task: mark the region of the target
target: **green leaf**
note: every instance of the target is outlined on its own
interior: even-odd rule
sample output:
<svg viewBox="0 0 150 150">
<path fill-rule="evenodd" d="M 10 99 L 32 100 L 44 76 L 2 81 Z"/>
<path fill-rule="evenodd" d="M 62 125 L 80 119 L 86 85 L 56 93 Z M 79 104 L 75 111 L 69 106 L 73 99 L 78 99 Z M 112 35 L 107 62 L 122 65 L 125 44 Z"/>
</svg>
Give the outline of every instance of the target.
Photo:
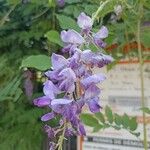
<svg viewBox="0 0 150 150">
<path fill-rule="evenodd" d="M 81 0 L 65 0 L 66 3 L 71 4 L 81 2 Z"/>
<path fill-rule="evenodd" d="M 99 125 L 98 120 L 94 117 L 93 116 L 93 115 L 86 113 L 85 114 L 81 114 L 80 117 L 84 124 L 91 127 L 97 127 Z"/>
<path fill-rule="evenodd" d="M 56 44 L 61 45 L 59 46 L 63 47 L 63 43 L 58 32 L 54 30 L 52 30 L 48 31 L 45 35 L 45 36 L 48 40 L 49 41 Z"/>
<path fill-rule="evenodd" d="M 149 41 L 150 37 L 150 30 L 149 27 L 147 31 L 146 29 L 143 33 L 142 31 L 140 38 L 141 36 L 141 41 L 144 46 L 146 47 L 150 47 L 150 39 Z"/>
<path fill-rule="evenodd" d="M 105 119 L 103 114 L 100 112 L 96 113 L 95 114 L 96 118 L 99 120 L 104 124 L 105 123 Z"/>
<path fill-rule="evenodd" d="M 125 113 L 122 117 L 122 124 L 125 129 L 126 129 L 130 126 L 129 125 L 130 120 L 128 115 L 126 114 Z"/>
<path fill-rule="evenodd" d="M 132 117 L 129 122 L 129 127 L 131 131 L 135 131 L 136 130 L 138 125 L 137 124 L 136 117 Z"/>
<path fill-rule="evenodd" d="M 111 107 L 106 106 L 105 110 L 105 114 L 109 122 L 109 123 L 113 123 L 113 114 L 111 109 L 109 108 Z"/>
<path fill-rule="evenodd" d="M 56 15 L 57 18 L 59 22 L 60 27 L 63 29 L 73 29 L 77 31 L 79 31 L 80 30 L 75 20 L 70 17 L 63 15 Z"/>
<path fill-rule="evenodd" d="M 29 56 L 26 58 L 22 60 L 21 68 L 25 67 L 30 68 L 34 68 L 39 70 L 44 71 L 50 68 L 51 67 L 50 62 L 50 57 L 45 55 L 32 55 L 30 56 Z"/>
<path fill-rule="evenodd" d="M 96 10 L 97 10 L 99 6 L 95 5 L 86 5 L 85 8 L 84 12 L 88 14 L 89 15 L 93 14 L 95 11 Z"/>
<path fill-rule="evenodd" d="M 99 130 L 103 129 L 104 126 L 100 124 L 99 124 L 93 128 L 93 132 L 98 132 Z"/>
<path fill-rule="evenodd" d="M 51 7 L 55 7 L 56 5 L 56 1 L 54 0 L 49 0 L 49 6 Z"/>
<path fill-rule="evenodd" d="M 150 108 L 146 107 L 140 109 L 142 110 L 142 111 L 148 114 L 150 114 Z"/>
<path fill-rule="evenodd" d="M 110 0 L 112 1 L 108 1 L 107 4 L 104 5 L 102 3 L 101 7 L 103 5 L 103 7 L 98 15 L 99 18 L 103 17 L 109 13 L 114 11 L 114 7 L 116 4 L 116 0 Z M 105 3 L 105 2 L 104 1 L 104 3 Z"/>
<path fill-rule="evenodd" d="M 20 2 L 20 0 L 8 0 L 6 1 L 10 4 L 19 4 Z"/>
<path fill-rule="evenodd" d="M 114 120 L 116 125 L 120 126 L 122 124 L 122 120 L 121 116 L 117 115 L 119 114 L 114 114 Z"/>
</svg>

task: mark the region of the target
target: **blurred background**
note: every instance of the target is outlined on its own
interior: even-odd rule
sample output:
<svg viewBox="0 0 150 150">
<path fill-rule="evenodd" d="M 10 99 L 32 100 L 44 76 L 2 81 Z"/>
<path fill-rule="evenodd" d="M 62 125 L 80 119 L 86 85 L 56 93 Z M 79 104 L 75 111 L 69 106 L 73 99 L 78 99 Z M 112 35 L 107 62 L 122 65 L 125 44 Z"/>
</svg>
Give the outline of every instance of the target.
<svg viewBox="0 0 150 150">
<path fill-rule="evenodd" d="M 40 119 L 41 115 L 49 110 L 35 107 L 32 102 L 34 98 L 42 95 L 42 84 L 45 80 L 44 71 L 50 68 L 50 55 L 54 52 L 61 54 L 61 49 L 63 44 L 59 36 L 60 30 L 72 28 L 79 31 L 79 28 L 76 23 L 76 19 L 81 12 L 84 12 L 90 16 L 98 9 L 100 2 L 104 2 L 106 0 L 21 0 L 0 0 L 0 119 L 0 150 L 48 150 L 48 140 L 42 128 L 43 124 Z M 116 61 L 100 72 L 104 72 L 108 73 L 108 81 L 103 85 L 104 93 L 101 104 L 104 106 L 107 104 L 111 106 L 116 113 L 129 113 L 129 115 L 139 115 L 138 122 L 143 123 L 143 114 L 138 114 L 139 108 L 142 107 L 146 107 L 144 114 L 150 115 L 149 105 L 150 91 L 149 86 L 150 84 L 150 0 L 111 0 L 104 8 L 98 16 L 95 22 L 93 31 L 97 31 L 104 24 L 109 30 L 109 36 L 105 41 L 107 44 L 105 51 L 107 54 L 111 54 Z M 77 141 L 75 137 L 68 140 L 65 150 L 77 150 Z M 91 149 L 96 150 L 96 148 L 88 148 L 88 142 L 84 143 L 83 139 L 79 139 L 78 144 L 79 148 L 85 150 Z M 141 92 L 145 93 L 144 100 L 146 105 L 141 104 Z M 112 136 L 106 132 L 102 134 L 102 139 Z M 56 125 L 57 120 L 52 120 L 48 123 L 52 126 Z M 90 134 L 90 128 L 89 131 L 89 138 L 94 136 L 98 137 L 99 135 Z M 145 80 L 145 85 L 141 88 L 141 82 Z M 109 149 L 109 145 L 98 149 Z M 150 136 L 150 129 L 148 128 L 147 136 Z M 105 141 L 99 143 L 111 144 Z M 117 148 L 117 150 L 125 150 L 122 148 Z M 95 46 L 91 50 L 96 51 Z M 93 141 L 86 138 L 85 141 Z M 70 148 L 70 142 L 74 146 Z M 143 129 L 139 131 L 143 133 Z M 125 88 L 121 90 L 122 87 L 126 87 Z M 144 124 L 150 124 L 148 122 Z M 141 74 L 142 71 L 144 75 Z"/>
</svg>

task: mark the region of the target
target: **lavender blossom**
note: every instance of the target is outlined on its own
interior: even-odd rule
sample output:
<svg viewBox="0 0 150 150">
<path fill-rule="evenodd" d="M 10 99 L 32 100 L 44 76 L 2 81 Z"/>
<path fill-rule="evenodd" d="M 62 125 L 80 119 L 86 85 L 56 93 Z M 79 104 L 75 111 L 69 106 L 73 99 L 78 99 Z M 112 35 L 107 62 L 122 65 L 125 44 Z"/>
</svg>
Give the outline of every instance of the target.
<svg viewBox="0 0 150 150">
<path fill-rule="evenodd" d="M 77 22 L 80 28 L 87 31 L 91 29 L 93 24 L 93 23 L 92 19 L 83 12 L 79 15 Z"/>
<path fill-rule="evenodd" d="M 59 116 L 60 120 L 58 126 L 53 128 L 46 125 L 45 129 L 50 139 L 54 139 L 54 135 L 58 141 L 60 141 L 60 133 L 65 137 L 71 136 L 77 134 L 85 136 L 86 134 L 84 127 L 80 119 L 80 115 L 84 106 L 87 105 L 92 113 L 99 112 L 101 107 L 99 103 L 99 97 L 101 92 L 97 85 L 99 83 L 105 80 L 105 76 L 102 74 L 93 74 L 92 67 L 98 67 L 100 68 L 112 62 L 113 58 L 109 55 L 105 55 L 99 51 L 95 53 L 89 49 L 85 49 L 88 45 L 94 43 L 100 47 L 105 47 L 104 39 L 108 36 L 108 31 L 106 27 L 102 26 L 100 30 L 96 33 L 92 33 L 91 29 L 92 29 L 93 22 L 91 18 L 84 13 L 81 13 L 78 18 L 78 24 L 81 29 L 81 33 L 79 33 L 74 30 L 70 29 L 66 32 L 65 30 L 61 32 L 61 38 L 65 46 L 62 50 L 64 53 L 68 53 L 69 58 L 65 58 L 64 56 L 57 54 L 53 53 L 51 59 L 52 68 L 45 73 L 47 77 L 47 81 L 43 85 L 43 90 L 44 96 L 38 98 L 33 101 L 34 105 L 41 107 L 47 107 L 51 111 L 41 117 L 41 120 L 45 122 Z M 58 149 L 58 143 L 50 142 L 50 150 Z"/>
<path fill-rule="evenodd" d="M 65 30 L 61 32 L 61 38 L 63 42 L 73 44 L 83 44 L 85 41 L 83 37 L 77 32 L 75 30 L 71 30 L 65 31 Z"/>
</svg>

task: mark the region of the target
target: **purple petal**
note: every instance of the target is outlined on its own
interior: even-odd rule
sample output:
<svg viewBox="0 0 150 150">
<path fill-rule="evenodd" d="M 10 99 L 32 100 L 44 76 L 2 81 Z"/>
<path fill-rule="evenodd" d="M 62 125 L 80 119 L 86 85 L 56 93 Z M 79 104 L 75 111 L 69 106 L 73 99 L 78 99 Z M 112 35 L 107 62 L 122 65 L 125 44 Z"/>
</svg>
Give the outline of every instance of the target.
<svg viewBox="0 0 150 150">
<path fill-rule="evenodd" d="M 54 118 L 55 116 L 56 115 L 52 112 L 50 113 L 48 113 L 42 116 L 41 119 L 43 121 L 47 121 Z"/>
<path fill-rule="evenodd" d="M 80 62 L 80 58 L 82 51 L 80 49 L 76 48 L 75 50 L 76 50 L 72 57 L 69 59 L 68 58 L 69 64 L 69 66 L 73 69 L 74 68 L 78 68 L 80 63 L 81 66 Z"/>
<path fill-rule="evenodd" d="M 107 37 L 108 37 L 108 29 L 104 26 L 101 27 L 101 28 L 94 36 L 95 39 L 103 39 Z"/>
<path fill-rule="evenodd" d="M 74 135 L 75 134 L 75 130 L 74 132 L 73 128 L 67 128 L 65 132 L 65 136 L 69 137 Z"/>
<path fill-rule="evenodd" d="M 65 66 L 67 66 L 68 62 L 66 58 L 61 55 L 60 55 L 53 53 L 51 58 L 52 62 L 52 65 L 53 69 L 59 69 Z"/>
<path fill-rule="evenodd" d="M 65 110 L 65 105 L 52 105 L 51 108 L 53 111 L 59 114 L 63 114 Z"/>
<path fill-rule="evenodd" d="M 62 78 L 62 82 L 60 82 L 59 87 L 62 91 L 71 92 L 73 92 L 75 88 L 74 82 L 76 81 L 76 76 L 74 72 L 71 68 L 66 68 L 62 70 L 59 74 L 59 76 L 63 77 Z"/>
<path fill-rule="evenodd" d="M 45 74 L 49 79 L 53 80 L 57 80 L 58 78 L 58 72 L 59 74 L 58 70 L 52 70 L 54 71 L 49 71 L 45 72 Z"/>
<path fill-rule="evenodd" d="M 77 32 L 73 30 L 71 30 L 65 31 L 65 30 L 61 32 L 61 38 L 63 42 L 73 44 L 80 44 L 84 43 L 84 38 Z"/>
<path fill-rule="evenodd" d="M 96 85 L 92 84 L 87 88 L 86 92 L 85 90 L 84 99 L 87 100 L 99 95 L 100 94 L 100 90 Z"/>
<path fill-rule="evenodd" d="M 107 44 L 103 41 L 100 39 L 96 39 L 95 37 L 94 42 L 95 44 L 102 48 L 105 48 Z"/>
<path fill-rule="evenodd" d="M 83 124 L 80 123 L 79 126 L 79 134 L 83 136 L 86 136 L 86 132 Z"/>
<path fill-rule="evenodd" d="M 94 84 L 100 83 L 101 82 L 107 78 L 102 74 L 96 74 L 91 76 L 90 76 L 82 80 L 81 83 L 86 87 L 87 87 L 93 83 Z"/>
<path fill-rule="evenodd" d="M 80 28 L 85 29 L 91 29 L 91 28 L 93 24 L 93 23 L 92 19 L 83 12 L 78 16 L 78 18 L 77 22 Z"/>
<path fill-rule="evenodd" d="M 33 101 L 34 105 L 38 106 L 39 107 L 43 107 L 49 105 L 51 103 L 51 99 L 49 97 L 43 96 L 44 97 L 40 97 L 36 99 Z"/>
<path fill-rule="evenodd" d="M 63 105 L 71 103 L 73 100 L 67 99 L 53 99 L 51 103 L 52 107 L 54 105 Z"/>
<path fill-rule="evenodd" d="M 99 112 L 101 107 L 100 106 L 98 103 L 99 98 L 97 97 L 96 97 L 92 99 L 87 102 L 88 105 L 91 112 L 94 113 Z"/>
<path fill-rule="evenodd" d="M 92 62 L 92 57 L 96 55 L 90 50 L 84 50 L 81 55 L 81 59 L 84 63 L 89 64 L 93 63 Z"/>
<path fill-rule="evenodd" d="M 77 114 L 80 114 L 82 110 L 82 108 L 85 104 L 85 101 L 81 99 L 76 102 L 77 108 Z"/>
<path fill-rule="evenodd" d="M 72 55 L 72 53 L 74 53 L 76 51 L 77 45 L 69 44 L 63 48 L 62 51 L 64 53 L 70 52 L 68 53 Z"/>
<path fill-rule="evenodd" d="M 45 132 L 47 133 L 49 138 L 54 138 L 54 129 L 47 125 L 45 125 L 44 128 Z"/>
<path fill-rule="evenodd" d="M 73 80 L 73 82 L 76 81 L 76 76 L 74 72 L 71 68 L 66 68 L 62 70 L 59 74 L 59 76 L 63 76 L 65 80 L 66 78 L 69 79 Z"/>
<path fill-rule="evenodd" d="M 93 57 L 93 62 L 96 66 L 100 68 L 104 66 L 105 65 L 106 65 L 112 62 L 113 60 L 113 58 L 111 56 L 102 54 L 97 54 L 97 55 Z"/>
<path fill-rule="evenodd" d="M 104 55 L 103 53 L 103 59 L 105 64 L 108 64 L 114 61 L 114 59 L 109 55 Z"/>
<path fill-rule="evenodd" d="M 50 142 L 49 145 L 50 149 L 49 147 L 49 150 L 56 150 L 57 146 L 57 144 L 53 142 Z"/>
<path fill-rule="evenodd" d="M 70 80 L 66 79 L 64 80 L 59 84 L 59 88 L 63 91 L 70 93 L 72 93 L 75 89 L 74 81 L 73 83 L 72 81 L 74 80 L 68 79 Z"/>
<path fill-rule="evenodd" d="M 59 94 L 60 92 L 58 88 L 49 80 L 44 83 L 43 91 L 45 95 L 52 99 L 54 99 L 56 94 Z"/>
</svg>

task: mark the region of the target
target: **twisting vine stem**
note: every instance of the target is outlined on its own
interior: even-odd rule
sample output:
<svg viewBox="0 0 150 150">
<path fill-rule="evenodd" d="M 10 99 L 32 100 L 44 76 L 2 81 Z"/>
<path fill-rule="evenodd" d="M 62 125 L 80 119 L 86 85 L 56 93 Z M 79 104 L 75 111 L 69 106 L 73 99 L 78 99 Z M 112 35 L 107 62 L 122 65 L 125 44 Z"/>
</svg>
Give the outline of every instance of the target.
<svg viewBox="0 0 150 150">
<path fill-rule="evenodd" d="M 3 18 L 0 20 L 0 28 L 4 25 L 7 20 L 9 16 L 14 10 L 16 8 L 17 4 L 16 4 L 14 5 L 13 5 Z"/>
<path fill-rule="evenodd" d="M 139 62 L 140 74 L 141 90 L 141 100 L 142 108 L 146 107 L 145 106 L 145 102 L 144 89 L 144 80 L 143 67 L 144 61 L 143 63 L 142 51 L 141 47 L 140 34 L 140 27 L 141 21 L 143 14 L 143 6 L 141 2 L 140 1 L 139 7 L 139 11 L 138 9 L 139 14 L 139 18 L 137 24 L 137 35 L 138 51 Z M 143 137 L 144 141 L 143 140 L 144 145 L 144 149 L 147 150 L 148 150 L 147 141 L 147 137 L 146 122 L 146 115 L 144 111 L 143 112 L 143 133 L 144 133 Z"/>
</svg>

